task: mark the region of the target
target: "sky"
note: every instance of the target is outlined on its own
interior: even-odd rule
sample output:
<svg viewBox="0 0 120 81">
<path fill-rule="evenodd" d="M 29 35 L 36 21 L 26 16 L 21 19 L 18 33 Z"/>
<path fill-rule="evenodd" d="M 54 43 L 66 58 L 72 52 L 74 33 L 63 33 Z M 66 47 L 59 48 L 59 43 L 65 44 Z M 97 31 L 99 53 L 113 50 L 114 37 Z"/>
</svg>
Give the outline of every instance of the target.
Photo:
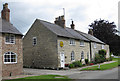
<svg viewBox="0 0 120 81">
<path fill-rule="evenodd" d="M 35 19 L 39 19 L 44 20 L 49 22 L 54 23 L 55 18 L 64 14 L 63 9 L 64 7 L 65 11 L 65 15 L 66 25 L 68 27 L 70 27 L 71 22 L 71 18 L 73 20 L 75 25 L 75 29 L 86 33 L 88 32 L 89 25 L 95 21 L 96 20 L 102 19 L 107 20 L 110 22 L 115 22 L 118 28 L 118 4 L 119 0 L 0 0 L 0 11 L 2 10 L 3 6 L 4 3 L 8 3 L 8 6 L 10 10 L 10 22 L 21 32 L 25 35 L 25 34 L 29 29 L 33 23 L 34 23 Z"/>
</svg>

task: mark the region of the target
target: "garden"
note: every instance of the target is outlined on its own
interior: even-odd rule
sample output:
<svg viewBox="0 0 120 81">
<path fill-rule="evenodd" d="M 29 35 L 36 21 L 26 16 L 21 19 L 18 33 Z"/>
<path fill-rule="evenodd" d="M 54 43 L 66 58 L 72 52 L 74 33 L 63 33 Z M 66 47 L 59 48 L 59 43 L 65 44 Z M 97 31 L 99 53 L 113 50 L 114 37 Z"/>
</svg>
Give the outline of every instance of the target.
<svg viewBox="0 0 120 81">
<path fill-rule="evenodd" d="M 106 58 L 106 50 L 102 49 L 103 50 L 99 50 L 97 54 L 96 52 L 94 59 L 91 61 L 90 61 L 87 59 L 85 59 L 85 64 L 82 64 L 81 60 L 79 61 L 72 62 L 71 64 L 65 64 L 65 67 L 74 68 L 76 68 L 86 66 L 97 65 L 92 67 L 81 69 L 84 70 L 104 70 L 113 68 L 118 66 L 118 59 L 114 59 L 111 55 L 111 53 L 109 58 Z M 101 63 L 102 63 L 110 61 L 113 61 L 111 60 L 115 61 L 117 61 L 112 63 L 101 65 Z"/>
</svg>

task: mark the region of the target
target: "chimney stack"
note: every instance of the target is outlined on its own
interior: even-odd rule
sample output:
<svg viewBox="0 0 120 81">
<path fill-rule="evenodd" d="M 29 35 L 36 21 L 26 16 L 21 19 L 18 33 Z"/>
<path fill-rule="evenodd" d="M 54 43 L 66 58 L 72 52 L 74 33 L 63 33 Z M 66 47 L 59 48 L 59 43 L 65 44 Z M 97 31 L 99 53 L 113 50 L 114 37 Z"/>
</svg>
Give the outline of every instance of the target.
<svg viewBox="0 0 120 81">
<path fill-rule="evenodd" d="M 73 21 L 72 19 L 72 24 L 70 25 L 72 29 L 75 29 L 75 26 Z"/>
<path fill-rule="evenodd" d="M 4 19 L 9 22 L 10 20 L 10 10 L 8 8 L 8 3 L 4 3 L 6 4 L 3 4 L 3 10 L 1 11 L 1 15 L 2 19 Z"/>
<path fill-rule="evenodd" d="M 55 19 L 54 23 L 64 28 L 65 28 L 65 22 L 64 15 L 63 15 L 61 16 L 60 16 L 56 18 Z"/>
<path fill-rule="evenodd" d="M 88 32 L 88 34 L 93 35 L 93 30 L 90 28 Z"/>
</svg>

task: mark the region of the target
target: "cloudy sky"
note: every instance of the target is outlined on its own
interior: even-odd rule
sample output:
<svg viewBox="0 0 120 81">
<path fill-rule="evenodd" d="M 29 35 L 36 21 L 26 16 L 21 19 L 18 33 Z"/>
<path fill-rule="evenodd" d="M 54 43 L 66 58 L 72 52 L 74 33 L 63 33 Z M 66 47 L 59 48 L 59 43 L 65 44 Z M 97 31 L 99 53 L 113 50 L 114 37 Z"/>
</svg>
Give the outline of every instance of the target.
<svg viewBox="0 0 120 81">
<path fill-rule="evenodd" d="M 65 14 L 66 26 L 69 27 L 70 27 L 71 21 L 71 19 L 74 20 L 75 28 L 76 29 L 86 33 L 88 32 L 89 25 L 97 19 L 99 20 L 100 18 L 103 19 L 107 20 L 111 22 L 115 22 L 115 23 L 118 27 L 118 1 L 120 0 L 0 0 L 0 11 L 1 11 L 3 7 L 2 5 L 7 2 L 9 4 L 11 20 L 11 23 L 24 34 L 26 33 L 32 24 L 35 20 L 36 18 L 50 22 L 54 23 L 55 18 L 61 15 L 63 15 L 63 8 L 65 8 Z"/>
</svg>

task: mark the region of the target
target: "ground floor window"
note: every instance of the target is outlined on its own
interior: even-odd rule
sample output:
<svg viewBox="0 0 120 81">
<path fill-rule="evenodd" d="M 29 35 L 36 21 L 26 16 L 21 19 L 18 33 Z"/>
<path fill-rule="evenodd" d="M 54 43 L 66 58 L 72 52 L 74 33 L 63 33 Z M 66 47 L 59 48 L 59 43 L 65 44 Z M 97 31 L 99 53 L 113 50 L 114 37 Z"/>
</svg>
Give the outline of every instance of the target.
<svg viewBox="0 0 120 81">
<path fill-rule="evenodd" d="M 17 63 L 17 54 L 12 52 L 8 52 L 4 54 L 4 62 L 5 64 L 10 63 Z"/>
<path fill-rule="evenodd" d="M 74 59 L 75 55 L 74 57 L 74 51 L 72 51 L 71 54 L 71 61 L 76 60 Z"/>
<path fill-rule="evenodd" d="M 84 59 L 84 52 L 82 50 L 81 55 L 81 59 Z"/>
</svg>

